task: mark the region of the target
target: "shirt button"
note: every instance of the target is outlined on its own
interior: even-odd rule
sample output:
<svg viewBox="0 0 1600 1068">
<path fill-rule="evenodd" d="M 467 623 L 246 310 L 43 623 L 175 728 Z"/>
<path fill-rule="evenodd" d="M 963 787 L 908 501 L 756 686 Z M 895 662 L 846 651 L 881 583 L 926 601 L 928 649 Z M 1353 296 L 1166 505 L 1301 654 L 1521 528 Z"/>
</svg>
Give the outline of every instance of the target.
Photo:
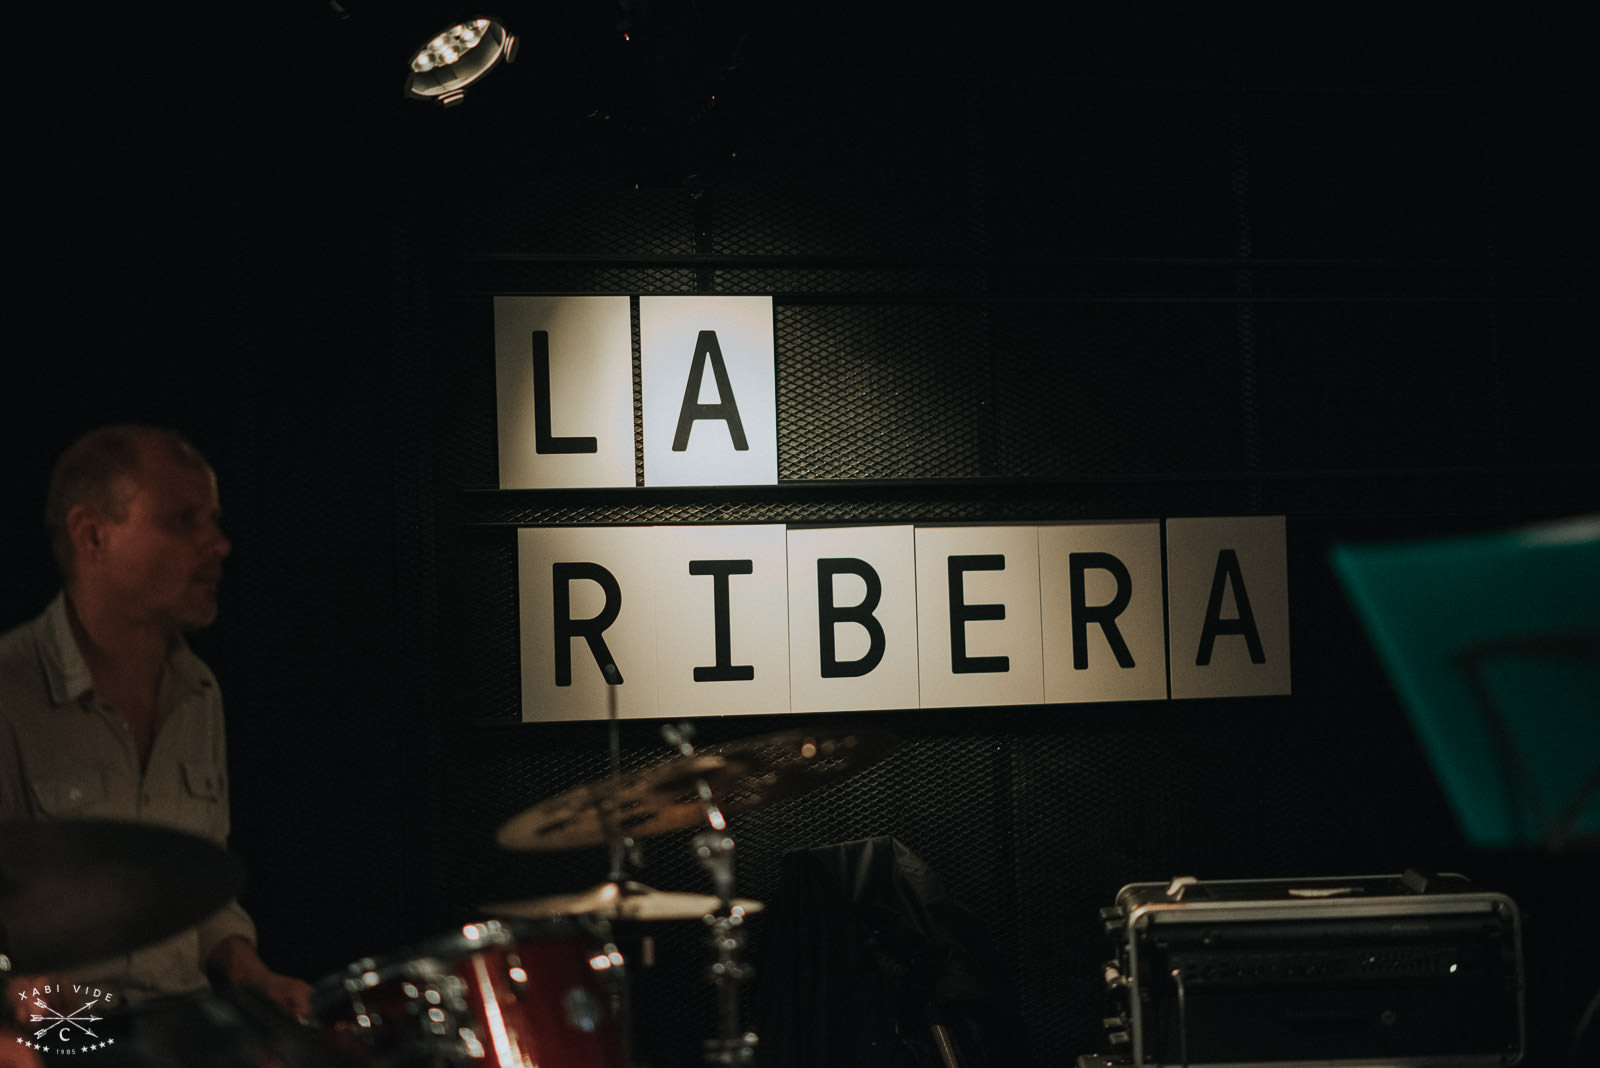
<svg viewBox="0 0 1600 1068">
<path fill-rule="evenodd" d="M 83 792 L 81 788 L 74 787 L 68 790 L 68 800 L 75 803 L 81 801 L 83 797 Z"/>
</svg>

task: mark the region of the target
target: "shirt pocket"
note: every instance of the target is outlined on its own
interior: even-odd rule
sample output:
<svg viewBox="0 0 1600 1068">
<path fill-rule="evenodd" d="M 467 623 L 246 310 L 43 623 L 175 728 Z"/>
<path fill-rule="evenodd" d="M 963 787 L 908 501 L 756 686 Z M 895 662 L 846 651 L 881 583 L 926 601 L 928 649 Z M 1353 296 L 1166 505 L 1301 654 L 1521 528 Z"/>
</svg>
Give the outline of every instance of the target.
<svg viewBox="0 0 1600 1068">
<path fill-rule="evenodd" d="M 94 814 L 107 800 L 107 791 L 104 776 L 98 769 L 71 772 L 38 780 L 33 785 L 35 800 L 39 810 L 45 817 L 61 819 L 81 818 Z"/>
<path fill-rule="evenodd" d="M 192 761 L 184 761 L 179 764 L 186 798 L 190 803 L 203 804 L 221 804 L 225 791 L 225 783 L 222 773 L 215 765 Z"/>
<path fill-rule="evenodd" d="M 221 841 L 227 834 L 226 779 L 222 769 L 216 763 L 204 761 L 180 761 L 176 808 L 169 818 L 175 826 L 200 836 Z"/>
</svg>

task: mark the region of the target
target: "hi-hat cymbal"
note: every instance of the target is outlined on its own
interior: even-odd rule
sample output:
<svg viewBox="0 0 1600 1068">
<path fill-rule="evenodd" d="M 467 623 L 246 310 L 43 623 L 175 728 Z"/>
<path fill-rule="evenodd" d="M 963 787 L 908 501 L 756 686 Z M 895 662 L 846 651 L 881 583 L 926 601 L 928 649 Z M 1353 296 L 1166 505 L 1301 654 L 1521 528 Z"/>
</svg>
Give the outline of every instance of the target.
<svg viewBox="0 0 1600 1068">
<path fill-rule="evenodd" d="M 593 914 L 624 921 L 689 920 L 715 914 L 721 905 L 719 899 L 713 895 L 659 891 L 633 880 L 622 883 L 606 882 L 584 891 L 487 906 L 485 910 L 489 915 L 536 919 L 575 915 Z M 764 907 L 761 902 L 748 899 L 734 899 L 730 904 L 748 915 L 758 912 Z"/>
<path fill-rule="evenodd" d="M 12 972 L 42 973 L 119 955 L 178 933 L 210 915 L 236 895 L 241 879 L 236 863 L 222 848 L 204 839 L 163 827 L 120 821 L 83 820 L 41 824 L 19 823 L 0 824 L 0 952 L 9 958 Z"/>
<path fill-rule="evenodd" d="M 692 756 L 673 757 L 646 770 L 575 787 L 518 814 L 501 826 L 496 837 L 503 848 L 522 850 L 556 850 L 649 836 L 699 825 L 705 822 L 704 802 L 713 800 L 725 816 L 737 815 L 811 790 L 853 774 L 888 754 L 899 742 L 892 734 L 874 729 L 851 729 L 830 733 L 788 731 L 706 748 Z M 706 785 L 710 798 L 701 798 L 700 784 Z"/>
</svg>

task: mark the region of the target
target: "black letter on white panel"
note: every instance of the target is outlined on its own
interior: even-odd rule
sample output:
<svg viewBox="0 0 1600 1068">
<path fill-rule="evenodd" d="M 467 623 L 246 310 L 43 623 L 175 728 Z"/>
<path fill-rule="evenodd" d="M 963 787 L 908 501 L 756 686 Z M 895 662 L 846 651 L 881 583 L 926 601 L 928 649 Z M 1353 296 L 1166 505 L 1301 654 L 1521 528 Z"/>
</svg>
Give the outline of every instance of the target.
<svg viewBox="0 0 1600 1068">
<path fill-rule="evenodd" d="M 553 609 L 555 640 L 555 681 L 557 686 L 570 686 L 572 682 L 571 640 L 576 637 L 584 637 L 598 666 L 604 671 L 609 667 L 615 669 L 615 663 L 604 641 L 603 633 L 616 619 L 621 609 L 621 592 L 617 580 L 606 568 L 591 562 L 557 563 L 552 566 L 554 605 Z M 605 594 L 605 602 L 599 614 L 587 620 L 571 620 L 570 584 L 575 578 L 596 582 Z M 615 676 L 607 679 L 614 685 L 622 683 L 621 671 L 615 671 Z"/>
<path fill-rule="evenodd" d="M 821 674 L 822 678 L 861 677 L 874 670 L 882 660 L 887 645 L 884 630 L 873 614 L 881 599 L 882 590 L 881 581 L 876 571 L 864 561 L 854 558 L 819 558 L 817 562 L 817 585 Z M 836 659 L 835 626 L 843 622 L 858 624 L 868 632 L 870 650 L 859 660 L 842 663 Z M 864 582 L 867 588 L 863 600 L 855 606 L 838 606 L 833 603 L 833 577 L 843 573 L 858 575 Z"/>
<path fill-rule="evenodd" d="M 595 437 L 553 437 L 551 430 L 551 396 L 549 339 L 548 331 L 533 331 L 532 339 L 535 403 L 535 451 L 540 454 L 597 454 L 597 442 Z"/>
<path fill-rule="evenodd" d="M 733 574 L 753 574 L 753 560 L 717 560 L 713 561 L 689 561 L 690 575 L 714 575 L 714 613 L 716 664 L 711 667 L 694 667 L 693 676 L 695 682 L 722 681 L 749 681 L 755 677 L 754 667 L 750 665 L 735 666 L 731 662 L 731 636 L 729 576 Z"/>
<path fill-rule="evenodd" d="M 698 337 L 672 446 L 674 452 L 686 452 L 694 421 L 705 419 L 726 421 L 735 451 L 748 451 L 748 444 L 715 331 L 701 330 Z M 718 390 L 719 404 L 700 404 L 699 398 L 705 365 L 709 359 Z"/>
<path fill-rule="evenodd" d="M 1239 563 L 1234 549 L 1220 550 L 1208 603 L 1202 635 L 1195 663 L 1199 666 L 1208 666 L 1211 660 L 1215 638 L 1220 634 L 1239 634 L 1245 638 L 1252 663 L 1263 664 L 1266 658 L 1247 595 Z M 1231 581 L 1238 617 L 1234 619 L 1220 619 L 1224 587 Z"/>
<path fill-rule="evenodd" d="M 964 603 L 964 572 L 981 570 L 1004 570 L 1006 560 L 1002 554 L 950 556 L 947 561 L 950 634 L 952 671 L 957 674 L 1000 672 L 1009 671 L 1009 658 L 1005 656 L 970 657 L 966 655 L 965 621 L 1002 620 L 1006 617 L 1004 604 L 970 605 Z"/>
<path fill-rule="evenodd" d="M 1127 669 L 1136 665 L 1115 621 L 1131 601 L 1132 579 L 1124 563 L 1109 553 L 1069 553 L 1073 664 L 1075 670 L 1085 670 L 1088 666 L 1087 625 L 1094 623 L 1100 626 L 1120 668 Z M 1085 572 L 1091 568 L 1109 572 L 1116 583 L 1116 592 L 1111 601 L 1103 605 L 1090 607 L 1086 603 Z"/>
</svg>

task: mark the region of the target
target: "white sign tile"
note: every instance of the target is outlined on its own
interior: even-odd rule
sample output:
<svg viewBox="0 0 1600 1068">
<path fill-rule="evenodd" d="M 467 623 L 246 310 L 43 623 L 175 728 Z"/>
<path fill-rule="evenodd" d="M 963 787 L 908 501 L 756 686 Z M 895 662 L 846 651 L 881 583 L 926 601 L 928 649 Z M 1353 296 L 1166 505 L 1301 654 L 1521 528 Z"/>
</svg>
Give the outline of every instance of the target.
<svg viewBox="0 0 1600 1068">
<path fill-rule="evenodd" d="M 1284 516 L 1211 518 L 1174 518 L 1166 520 L 1171 697 L 1176 698 L 1283 695 L 1291 693 L 1288 583 Z"/>
<path fill-rule="evenodd" d="M 791 529 L 788 533 L 788 586 L 791 694 L 793 712 L 852 711 L 919 707 L 915 537 L 914 527 L 904 525 Z"/>
<path fill-rule="evenodd" d="M 645 485 L 658 486 L 770 485 L 777 483 L 776 391 L 772 300 L 770 296 L 641 296 L 640 301 L 641 358 Z"/>
<path fill-rule="evenodd" d="M 635 486 L 631 311 L 627 296 L 498 296 L 494 298 L 499 484 L 503 489 L 625 487 Z"/>
<path fill-rule="evenodd" d="M 1160 522 L 1154 521 L 1040 525 L 1038 529 L 1045 682 L 1044 700 L 1048 703 L 1166 699 L 1167 692 L 1165 623 Z"/>
<path fill-rule="evenodd" d="M 657 658 L 660 714 L 667 717 L 788 712 L 790 708 L 785 528 L 781 525 L 653 527 L 655 571 L 652 577 L 657 619 Z"/>
<path fill-rule="evenodd" d="M 1043 703 L 1043 682 L 1037 528 L 1020 526 L 920 527 L 916 532 L 920 707 L 986 706 Z"/>
<path fill-rule="evenodd" d="M 651 528 L 603 527 L 548 527 L 517 530 L 523 721 L 555 721 L 609 718 L 609 702 L 615 698 L 619 717 L 648 718 L 658 714 L 655 593 L 657 572 Z M 608 685 L 607 672 L 613 665 L 622 682 Z"/>
</svg>

